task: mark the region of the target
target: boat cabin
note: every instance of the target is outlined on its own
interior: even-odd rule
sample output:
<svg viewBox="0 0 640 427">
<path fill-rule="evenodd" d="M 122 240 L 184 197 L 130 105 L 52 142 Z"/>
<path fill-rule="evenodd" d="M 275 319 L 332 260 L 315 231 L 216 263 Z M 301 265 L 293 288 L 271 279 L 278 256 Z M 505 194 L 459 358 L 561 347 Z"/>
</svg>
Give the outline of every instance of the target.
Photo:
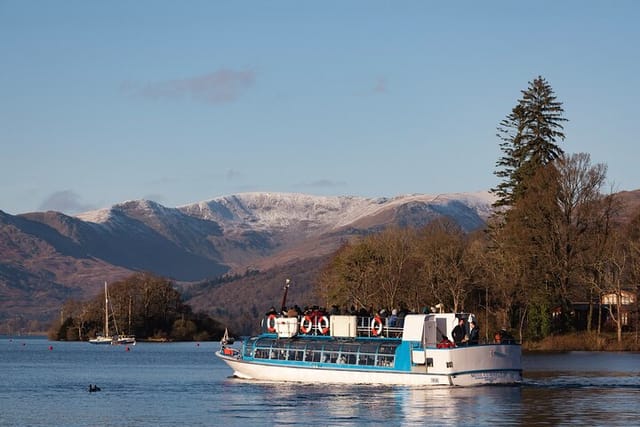
<svg viewBox="0 0 640 427">
<path fill-rule="evenodd" d="M 424 348 L 435 347 L 444 335 L 451 339 L 451 332 L 461 318 L 465 320 L 466 333 L 468 330 L 468 322 L 475 319 L 474 314 L 460 313 L 431 313 L 429 314 L 409 314 L 397 320 L 395 324 L 390 324 L 389 319 L 378 316 L 368 317 L 361 317 L 353 315 L 336 315 L 314 318 L 310 316 L 288 317 L 278 317 L 274 315 L 267 317 L 263 323 L 263 335 L 274 335 L 278 338 L 289 338 L 330 337 L 338 339 L 351 339 L 374 338 L 419 342 Z"/>
</svg>

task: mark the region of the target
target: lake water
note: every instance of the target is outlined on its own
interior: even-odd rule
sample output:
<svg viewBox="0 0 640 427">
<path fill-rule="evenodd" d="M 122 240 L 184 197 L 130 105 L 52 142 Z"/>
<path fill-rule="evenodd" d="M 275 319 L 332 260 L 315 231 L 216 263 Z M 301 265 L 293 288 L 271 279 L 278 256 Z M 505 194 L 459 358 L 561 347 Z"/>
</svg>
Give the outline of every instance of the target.
<svg viewBox="0 0 640 427">
<path fill-rule="evenodd" d="M 399 426 L 404 425 L 637 425 L 640 419 L 640 354 L 579 352 L 556 354 L 530 354 L 524 356 L 525 383 L 520 386 L 494 386 L 467 388 L 424 388 L 369 386 L 338 386 L 259 383 L 229 378 L 231 370 L 213 355 L 219 343 L 179 343 L 163 344 L 139 343 L 133 346 L 96 346 L 85 343 L 51 342 L 41 338 L 0 339 L 0 426 L 255 426 L 288 425 L 328 426 L 341 425 Z M 97 384 L 103 391 L 95 393 L 87 392 L 89 384 Z"/>
</svg>

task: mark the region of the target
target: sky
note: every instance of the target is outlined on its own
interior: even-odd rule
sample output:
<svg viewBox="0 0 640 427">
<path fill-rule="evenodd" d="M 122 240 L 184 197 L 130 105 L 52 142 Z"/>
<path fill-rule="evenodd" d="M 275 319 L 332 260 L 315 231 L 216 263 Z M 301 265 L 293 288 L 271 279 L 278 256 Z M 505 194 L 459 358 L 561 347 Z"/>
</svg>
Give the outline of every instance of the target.
<svg viewBox="0 0 640 427">
<path fill-rule="evenodd" d="M 0 210 L 12 214 L 55 209 L 70 215 L 131 200 L 148 199 L 172 208 L 235 193 L 258 191 L 372 197 L 483 191 L 496 186 L 496 162 L 501 154 L 496 129 L 537 75 L 546 78 L 564 109 L 566 139 L 560 144 L 566 153 L 589 152 L 592 163 L 607 164 L 608 191 L 640 189 L 637 129 L 640 113 L 640 1 L 398 1 L 352 0 L 294 1 L 72 1 L 0 0 Z"/>
</svg>

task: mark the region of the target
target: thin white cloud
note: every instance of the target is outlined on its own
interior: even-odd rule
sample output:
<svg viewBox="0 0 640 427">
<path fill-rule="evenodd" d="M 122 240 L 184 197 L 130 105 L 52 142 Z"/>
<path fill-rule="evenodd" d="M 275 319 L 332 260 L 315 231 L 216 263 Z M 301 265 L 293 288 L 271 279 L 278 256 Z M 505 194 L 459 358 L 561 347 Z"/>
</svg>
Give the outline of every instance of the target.
<svg viewBox="0 0 640 427">
<path fill-rule="evenodd" d="M 82 202 L 80 196 L 71 190 L 62 190 L 54 193 L 47 197 L 39 206 L 39 210 L 44 211 L 51 210 L 71 214 L 88 211 L 96 208 L 96 206 Z"/>
<path fill-rule="evenodd" d="M 233 102 L 255 83 L 256 73 L 251 70 L 240 71 L 223 68 L 214 72 L 189 78 L 156 82 L 145 84 L 127 83 L 122 86 L 125 91 L 144 97 L 154 99 L 177 99 L 188 97 L 197 101 L 209 104 L 221 104 Z"/>
</svg>

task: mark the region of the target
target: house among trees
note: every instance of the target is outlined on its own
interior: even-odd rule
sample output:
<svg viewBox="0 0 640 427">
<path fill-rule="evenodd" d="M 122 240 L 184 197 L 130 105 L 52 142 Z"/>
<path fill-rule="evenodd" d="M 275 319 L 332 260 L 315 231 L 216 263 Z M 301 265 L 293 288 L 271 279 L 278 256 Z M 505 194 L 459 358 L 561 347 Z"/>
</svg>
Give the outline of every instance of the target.
<svg viewBox="0 0 640 427">
<path fill-rule="evenodd" d="M 599 302 L 595 302 L 591 305 L 587 302 L 578 302 L 572 304 L 572 311 L 571 315 L 575 329 L 579 331 L 588 329 L 588 321 L 590 309 L 592 314 L 591 321 L 591 329 L 598 329 L 598 322 L 603 330 L 616 330 L 618 319 L 621 323 L 622 330 L 630 331 L 637 330 L 640 323 L 638 297 L 640 294 L 640 285 L 638 285 L 635 290 L 622 290 L 619 292 L 608 292 L 601 295 Z M 556 307 L 553 312 L 554 319 L 560 315 L 561 307 Z"/>
<path fill-rule="evenodd" d="M 608 313 L 619 313 L 619 318 L 623 328 L 628 329 L 632 329 L 637 326 L 638 314 L 638 307 L 637 303 L 638 299 L 638 291 L 621 290 L 619 293 L 608 293 L 603 295 L 601 299 L 602 306 L 607 308 Z M 611 316 L 607 316 L 605 322 L 605 326 L 613 326 Z"/>
</svg>

